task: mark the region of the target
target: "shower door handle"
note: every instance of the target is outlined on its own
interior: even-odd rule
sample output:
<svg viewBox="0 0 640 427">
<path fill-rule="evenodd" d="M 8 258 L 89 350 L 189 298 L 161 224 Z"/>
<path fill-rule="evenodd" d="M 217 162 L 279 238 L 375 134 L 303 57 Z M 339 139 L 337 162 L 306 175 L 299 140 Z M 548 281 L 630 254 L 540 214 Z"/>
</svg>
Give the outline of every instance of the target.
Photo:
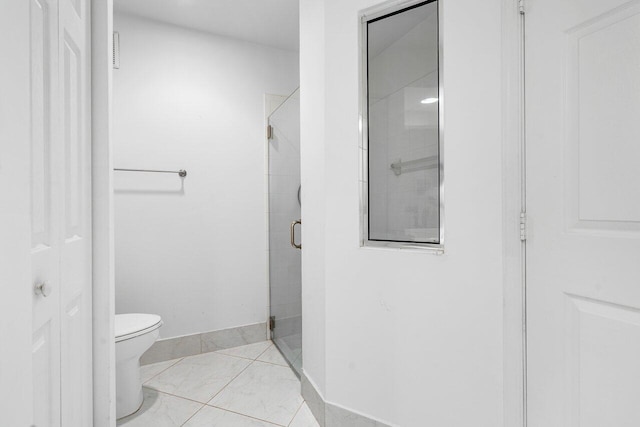
<svg viewBox="0 0 640 427">
<path fill-rule="evenodd" d="M 303 248 L 301 244 L 296 244 L 295 241 L 295 226 L 298 224 L 302 225 L 301 224 L 301 219 L 295 221 L 293 221 L 290 226 L 290 242 L 291 246 L 295 248 L 299 249 Z"/>
</svg>

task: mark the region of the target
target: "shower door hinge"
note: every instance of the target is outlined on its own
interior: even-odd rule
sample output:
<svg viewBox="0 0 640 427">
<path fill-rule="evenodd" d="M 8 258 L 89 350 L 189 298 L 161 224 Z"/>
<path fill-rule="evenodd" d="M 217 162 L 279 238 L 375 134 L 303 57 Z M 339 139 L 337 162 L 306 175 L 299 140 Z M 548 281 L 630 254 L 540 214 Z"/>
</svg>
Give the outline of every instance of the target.
<svg viewBox="0 0 640 427">
<path fill-rule="evenodd" d="M 270 316 L 269 321 L 269 330 L 272 331 L 275 329 L 275 325 L 276 321 L 275 316 Z"/>
<path fill-rule="evenodd" d="M 267 139 L 272 139 L 273 133 L 273 129 L 271 125 L 267 125 L 266 131 Z"/>
<path fill-rule="evenodd" d="M 114 31 L 113 36 L 113 43 L 112 60 L 113 68 L 115 69 L 119 69 L 120 67 L 120 52 L 119 33 Z"/>
<path fill-rule="evenodd" d="M 527 227 L 527 221 L 526 212 L 521 212 L 520 215 L 520 240 L 522 241 L 526 241 L 527 235 L 526 237 Z"/>
<path fill-rule="evenodd" d="M 518 0 L 518 7 L 520 15 L 525 13 L 525 0 Z"/>
</svg>

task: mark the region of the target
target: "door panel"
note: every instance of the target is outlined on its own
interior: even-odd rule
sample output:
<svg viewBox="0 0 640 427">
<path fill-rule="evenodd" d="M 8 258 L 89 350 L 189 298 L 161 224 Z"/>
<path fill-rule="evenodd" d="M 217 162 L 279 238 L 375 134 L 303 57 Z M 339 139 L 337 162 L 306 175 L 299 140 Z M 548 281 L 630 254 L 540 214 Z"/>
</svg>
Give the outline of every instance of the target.
<svg viewBox="0 0 640 427">
<path fill-rule="evenodd" d="M 299 373 L 302 365 L 302 350 L 301 291 L 301 256 L 300 249 L 293 247 L 290 240 L 291 223 L 301 218 L 300 191 L 300 115 L 299 90 L 295 90 L 269 117 L 269 124 L 272 130 L 269 142 L 269 269 L 270 295 L 270 313 L 275 322 L 275 326 L 272 331 L 272 339 L 281 352 L 294 369 Z M 295 225 L 296 243 L 300 243 L 301 233 L 301 225 Z"/>
<path fill-rule="evenodd" d="M 567 37 L 567 100 L 566 111 L 568 131 L 567 138 L 568 164 L 569 226 L 574 231 L 596 230 L 610 234 L 617 231 L 628 232 L 640 231 L 640 170 L 637 166 L 637 161 L 640 156 L 640 145 L 637 138 L 640 133 L 638 93 L 640 81 L 638 66 L 640 62 L 640 16 L 638 4 L 611 10 L 569 30 Z"/>
<path fill-rule="evenodd" d="M 61 322 L 62 426 L 84 426 L 92 424 L 91 309 L 91 181 L 90 168 L 91 162 L 90 141 L 90 81 L 89 32 L 90 12 L 88 0 L 60 0 L 60 29 L 59 34 L 60 56 L 62 132 L 64 150 L 62 154 L 64 204 L 63 211 L 61 251 Z"/>
<path fill-rule="evenodd" d="M 640 144 L 640 2 L 580 0 L 534 0 L 527 2 L 525 46 L 526 58 L 526 107 L 527 215 L 529 219 L 527 246 L 527 372 L 528 420 L 531 427 L 577 426 L 590 427 L 608 425 L 620 427 L 640 426 L 640 262 Z"/>
<path fill-rule="evenodd" d="M 30 10 L 31 64 L 31 219 L 33 302 L 33 343 L 32 350 L 34 423 L 39 427 L 50 426 L 80 427 L 92 425 L 91 306 L 90 140 L 89 39 L 88 0 L 77 0 L 78 10 L 70 0 L 31 0 Z M 42 290 L 35 288 L 44 283 Z"/>
<path fill-rule="evenodd" d="M 43 284 L 51 288 L 47 296 L 33 292 L 33 335 L 32 340 L 33 395 L 34 425 L 39 426 L 60 426 L 60 242 L 59 227 L 61 202 L 61 181 L 57 174 L 61 171 L 59 154 L 60 140 L 56 135 L 58 130 L 56 113 L 58 62 L 57 42 L 58 32 L 58 9 L 56 0 L 30 0 L 31 80 L 31 243 L 32 281 L 33 287 Z"/>
</svg>

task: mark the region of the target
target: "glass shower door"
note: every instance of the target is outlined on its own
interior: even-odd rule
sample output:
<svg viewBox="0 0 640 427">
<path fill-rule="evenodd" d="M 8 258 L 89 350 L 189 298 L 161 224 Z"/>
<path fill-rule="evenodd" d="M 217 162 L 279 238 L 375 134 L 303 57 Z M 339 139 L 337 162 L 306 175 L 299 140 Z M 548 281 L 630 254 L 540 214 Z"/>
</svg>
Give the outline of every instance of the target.
<svg viewBox="0 0 640 427">
<path fill-rule="evenodd" d="M 283 102 L 269 117 L 268 171 L 269 185 L 269 270 L 270 292 L 270 324 L 272 340 L 295 371 L 300 375 L 302 364 L 301 281 L 301 249 L 295 246 L 300 244 L 301 226 L 297 221 L 301 219 L 300 186 L 300 106 L 298 89 Z"/>
</svg>

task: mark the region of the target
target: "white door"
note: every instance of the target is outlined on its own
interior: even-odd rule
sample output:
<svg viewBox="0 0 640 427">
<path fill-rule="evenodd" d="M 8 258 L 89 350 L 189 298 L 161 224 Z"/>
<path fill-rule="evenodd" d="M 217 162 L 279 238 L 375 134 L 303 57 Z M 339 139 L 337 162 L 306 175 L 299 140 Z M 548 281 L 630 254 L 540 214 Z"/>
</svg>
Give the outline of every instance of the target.
<svg viewBox="0 0 640 427">
<path fill-rule="evenodd" d="M 640 2 L 617 0 L 527 0 L 525 17 L 526 87 L 526 139 L 528 236 L 527 241 L 527 287 L 528 419 L 530 427 L 640 427 Z"/>
<path fill-rule="evenodd" d="M 90 118 L 89 0 L 30 0 L 31 88 L 31 245 L 33 294 L 33 345 L 32 350 L 34 423 L 37 427 L 52 426 L 79 427 L 92 425 L 91 306 L 91 269 Z"/>
<path fill-rule="evenodd" d="M 89 0 L 60 0 L 59 11 L 59 58 L 60 106 L 63 148 L 60 175 L 63 186 L 61 198 L 64 202 L 61 230 L 61 275 L 61 361 L 62 427 L 92 426 L 92 369 L 91 228 L 91 176 L 90 87 L 90 23 L 91 17 Z"/>
<path fill-rule="evenodd" d="M 33 405 L 35 426 L 60 426 L 60 290 L 60 225 L 62 211 L 61 142 L 57 103 L 59 102 L 58 53 L 58 6 L 55 0 L 30 0 L 31 108 L 31 241 L 32 285 L 39 294 L 33 293 L 33 352 L 32 356 L 33 370 Z"/>
</svg>

